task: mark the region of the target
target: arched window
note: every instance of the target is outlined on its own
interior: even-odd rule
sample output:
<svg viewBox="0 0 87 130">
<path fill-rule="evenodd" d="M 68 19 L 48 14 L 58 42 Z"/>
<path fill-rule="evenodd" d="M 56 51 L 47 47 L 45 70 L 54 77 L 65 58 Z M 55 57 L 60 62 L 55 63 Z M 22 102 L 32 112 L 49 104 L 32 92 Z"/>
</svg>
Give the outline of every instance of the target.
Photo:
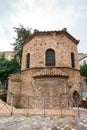
<svg viewBox="0 0 87 130">
<path fill-rule="evenodd" d="M 50 49 L 49 48 L 46 52 L 46 66 L 55 66 L 55 54 L 54 50 Z"/>
<path fill-rule="evenodd" d="M 73 101 L 74 99 L 73 105 L 77 107 L 79 106 L 80 100 L 80 96 L 78 92 L 76 91 L 74 91 L 73 94 Z"/>
<path fill-rule="evenodd" d="M 30 56 L 29 52 L 26 56 L 26 68 L 29 68 L 30 66 Z"/>
<path fill-rule="evenodd" d="M 73 51 L 71 54 L 71 64 L 72 68 L 75 68 L 75 57 Z"/>
</svg>

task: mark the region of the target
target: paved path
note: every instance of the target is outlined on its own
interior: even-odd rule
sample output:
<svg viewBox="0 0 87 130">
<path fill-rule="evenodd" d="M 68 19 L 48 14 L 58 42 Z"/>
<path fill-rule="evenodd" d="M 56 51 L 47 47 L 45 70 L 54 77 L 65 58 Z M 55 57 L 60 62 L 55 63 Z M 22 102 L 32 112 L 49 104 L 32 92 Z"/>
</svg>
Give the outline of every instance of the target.
<svg viewBox="0 0 87 130">
<path fill-rule="evenodd" d="M 71 117 L 61 118 L 57 116 L 48 116 L 44 118 L 43 116 L 33 116 L 29 117 L 21 116 L 13 116 L 11 117 L 0 117 L 0 130 L 87 130 L 87 118 L 77 118 Z"/>
<path fill-rule="evenodd" d="M 27 113 L 28 111 L 26 110 L 20 110 L 20 109 L 18 110 L 14 108 L 13 107 L 14 115 L 12 116 L 5 116 L 6 114 L 10 114 L 12 107 L 5 103 L 1 100 L 0 101 L 0 114 L 1 112 L 0 121 L 0 130 L 87 130 L 87 109 L 83 109 L 81 108 L 79 109 L 80 117 L 79 119 L 78 116 L 75 115 L 78 115 L 78 112 L 76 107 L 74 110 L 64 110 L 63 109 L 62 114 L 67 115 L 67 117 L 62 117 L 62 118 L 58 115 L 56 115 L 60 113 L 61 116 L 61 111 L 59 110 L 46 110 L 45 113 L 51 113 L 51 115 L 49 116 L 45 116 L 44 118 L 44 111 L 42 110 L 30 110 L 29 109 L 29 113 L 34 114 L 43 112 L 43 113 L 42 117 L 41 115 L 37 116 L 28 116 L 27 118 Z M 25 116 L 22 116 L 21 114 L 25 114 Z M 17 113 L 19 113 L 20 114 L 18 117 Z M 53 116 L 54 112 L 56 116 Z M 2 117 L 3 112 L 4 114 Z"/>
</svg>

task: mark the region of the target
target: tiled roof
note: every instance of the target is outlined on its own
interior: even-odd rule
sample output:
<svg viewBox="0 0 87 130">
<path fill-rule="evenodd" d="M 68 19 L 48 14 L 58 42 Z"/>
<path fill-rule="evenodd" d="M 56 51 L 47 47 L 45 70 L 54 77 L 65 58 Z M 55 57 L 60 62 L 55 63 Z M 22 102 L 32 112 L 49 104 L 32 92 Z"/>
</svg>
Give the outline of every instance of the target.
<svg viewBox="0 0 87 130">
<path fill-rule="evenodd" d="M 56 34 L 54 35 L 62 34 L 69 38 L 71 40 L 76 44 L 80 43 L 79 42 L 79 40 L 76 40 L 72 35 L 68 33 L 66 28 L 63 29 L 58 31 L 54 30 L 56 31 L 42 31 L 34 30 L 34 32 L 28 39 L 23 42 L 23 46 L 24 45 L 36 36 L 45 35 L 53 35 Z"/>
</svg>

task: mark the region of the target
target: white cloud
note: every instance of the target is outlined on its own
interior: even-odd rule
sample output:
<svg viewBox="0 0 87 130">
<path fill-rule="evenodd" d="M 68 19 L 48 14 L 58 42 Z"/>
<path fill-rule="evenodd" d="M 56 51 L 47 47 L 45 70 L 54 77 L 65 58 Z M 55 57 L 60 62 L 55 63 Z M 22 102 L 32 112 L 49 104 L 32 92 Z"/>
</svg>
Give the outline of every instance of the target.
<svg viewBox="0 0 87 130">
<path fill-rule="evenodd" d="M 76 19 L 75 15 L 75 11 L 73 7 L 67 7 L 67 8 L 65 7 L 64 9 L 59 7 L 59 6 L 56 5 L 56 0 L 46 0 L 48 1 L 41 0 L 35 1 L 37 0 L 30 0 L 32 1 L 24 0 L 25 1 L 21 0 L 20 1 L 20 6 L 19 11 L 16 15 L 11 17 L 13 25 L 16 26 L 18 26 L 19 23 L 24 24 L 22 25 L 28 26 L 34 29 L 47 30 L 58 30 L 60 28 L 72 26 L 75 23 Z"/>
<path fill-rule="evenodd" d="M 13 49 L 12 45 L 11 44 L 10 45 L 11 41 L 7 39 L 0 39 L 0 51 L 7 51 L 8 50 L 9 51 Z"/>
<path fill-rule="evenodd" d="M 0 24 L 0 33 L 3 34 L 4 32 L 3 28 Z"/>
<path fill-rule="evenodd" d="M 22 24 L 26 27 L 33 28 L 31 29 L 48 30 L 57 30 L 61 29 L 65 27 L 68 28 L 69 32 L 78 38 L 83 42 L 84 42 L 83 38 L 84 39 L 86 39 L 86 33 L 87 13 L 86 15 L 87 9 L 86 4 L 87 6 L 87 1 L 85 0 L 84 1 L 80 0 L 43 0 L 15 0 L 15 1 L 12 5 L 12 7 L 16 7 L 13 10 L 13 12 L 10 11 L 8 14 L 10 14 L 8 17 L 7 21 L 4 20 L 2 23 L 0 27 L 1 30 L 0 33 L 3 34 L 4 40 L 3 40 L 4 42 L 5 38 L 7 39 L 12 39 L 14 36 L 12 28 L 14 27 L 18 27 L 20 25 L 18 24 Z M 10 9 L 11 7 L 11 1 L 10 3 Z M 82 42 L 80 45 L 80 46 L 82 45 L 83 46 Z M 84 44 L 84 48 L 86 48 L 85 46 Z M 86 43 L 87 40 L 85 40 Z M 5 15 L 5 13 L 3 14 Z M 3 17 L 5 18 L 5 16 Z M 84 36 L 83 34 L 84 32 Z M 1 38 L 1 34 L 0 36 Z"/>
</svg>

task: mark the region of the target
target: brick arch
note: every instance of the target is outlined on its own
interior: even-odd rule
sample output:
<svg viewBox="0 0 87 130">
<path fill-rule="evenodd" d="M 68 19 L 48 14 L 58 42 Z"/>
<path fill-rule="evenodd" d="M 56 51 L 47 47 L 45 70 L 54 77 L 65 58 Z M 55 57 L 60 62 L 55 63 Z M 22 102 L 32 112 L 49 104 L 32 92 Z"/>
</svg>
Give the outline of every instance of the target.
<svg viewBox="0 0 87 130">
<path fill-rule="evenodd" d="M 75 106 L 79 106 L 80 100 L 80 96 L 79 92 L 75 90 L 73 93 L 73 105 Z"/>
<path fill-rule="evenodd" d="M 77 97 L 78 99 L 80 95 L 79 95 L 78 91 L 75 90 L 73 93 L 73 99 Z"/>
</svg>

